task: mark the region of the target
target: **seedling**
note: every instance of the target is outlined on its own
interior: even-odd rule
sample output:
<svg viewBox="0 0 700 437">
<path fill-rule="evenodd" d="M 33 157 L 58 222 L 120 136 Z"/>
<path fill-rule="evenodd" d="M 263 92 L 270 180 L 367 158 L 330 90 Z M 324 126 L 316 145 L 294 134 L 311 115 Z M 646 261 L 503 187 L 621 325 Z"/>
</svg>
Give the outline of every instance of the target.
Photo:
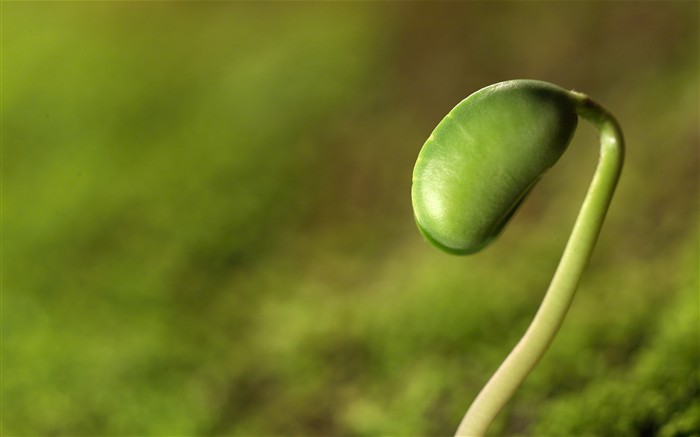
<svg viewBox="0 0 700 437">
<path fill-rule="evenodd" d="M 546 351 L 561 325 L 597 239 L 621 171 L 624 154 L 623 136 L 618 123 L 611 114 L 583 94 L 540 81 L 512 80 L 491 85 L 476 92 L 461 102 L 439 123 L 420 151 L 413 173 L 412 199 L 415 217 L 420 230 L 429 242 L 450 253 L 466 254 L 478 251 L 493 241 L 503 229 L 533 186 L 565 151 L 575 131 L 579 115 L 594 124 L 600 133 L 601 148 L 599 162 L 559 264 L 542 303 L 527 331 L 472 403 L 457 431 L 457 436 L 481 436 Z"/>
</svg>

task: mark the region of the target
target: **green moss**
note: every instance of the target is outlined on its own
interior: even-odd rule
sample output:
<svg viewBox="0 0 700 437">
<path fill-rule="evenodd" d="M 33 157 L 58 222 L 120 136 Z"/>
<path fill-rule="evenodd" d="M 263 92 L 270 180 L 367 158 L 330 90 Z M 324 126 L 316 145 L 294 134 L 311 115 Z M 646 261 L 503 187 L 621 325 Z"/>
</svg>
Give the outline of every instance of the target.
<svg viewBox="0 0 700 437">
<path fill-rule="evenodd" d="M 666 310 L 658 322 L 651 343 L 640 351 L 630 370 L 600 378 L 577 393 L 572 393 L 543 405 L 534 434 L 541 435 L 666 435 L 687 436 L 700 434 L 698 410 L 700 406 L 700 376 L 698 372 L 700 361 L 700 346 L 697 335 L 700 324 L 697 289 L 695 283 L 679 291 L 672 306 Z"/>
<path fill-rule="evenodd" d="M 596 380 L 611 401 L 641 380 L 662 398 L 659 434 L 693 435 L 698 409 L 687 403 L 679 375 L 691 364 L 679 329 L 670 349 L 650 340 L 681 311 L 668 306 L 697 272 L 697 197 L 697 7 L 691 3 L 526 3 L 503 6 L 486 2 L 418 3 L 2 2 L 2 404 L 1 435 L 193 435 L 449 435 L 480 388 L 526 328 L 549 281 L 597 156 L 596 138 L 582 126 L 566 154 L 528 197 L 499 243 L 473 259 L 455 258 L 427 248 L 415 229 L 410 206 L 411 169 L 424 136 L 463 92 L 500 79 L 494 73 L 530 68 L 532 75 L 586 89 L 612 108 L 625 124 L 630 153 L 619 191 L 586 276 L 558 339 L 494 429 L 498 435 L 534 434 L 529 427 L 558 400 L 585 392 Z M 591 44 L 590 28 L 604 30 L 607 44 Z M 643 31 L 613 24 L 633 20 Z M 611 21 L 600 27 L 601 10 Z"/>
</svg>

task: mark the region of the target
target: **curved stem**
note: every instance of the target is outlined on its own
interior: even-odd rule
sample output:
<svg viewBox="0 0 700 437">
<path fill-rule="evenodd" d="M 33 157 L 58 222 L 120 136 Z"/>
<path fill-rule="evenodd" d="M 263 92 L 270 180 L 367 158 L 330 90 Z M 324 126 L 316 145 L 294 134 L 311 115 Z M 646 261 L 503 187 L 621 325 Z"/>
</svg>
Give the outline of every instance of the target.
<svg viewBox="0 0 700 437">
<path fill-rule="evenodd" d="M 584 95 L 573 91 L 569 93 L 580 116 L 593 123 L 600 132 L 601 149 L 598 165 L 562 257 L 542 303 L 525 334 L 479 394 L 465 415 L 457 431 L 456 436 L 482 436 L 495 417 L 544 354 L 558 331 L 572 301 L 583 271 L 592 253 L 620 174 L 624 157 L 624 145 L 622 133 L 618 123 L 611 114 Z"/>
</svg>

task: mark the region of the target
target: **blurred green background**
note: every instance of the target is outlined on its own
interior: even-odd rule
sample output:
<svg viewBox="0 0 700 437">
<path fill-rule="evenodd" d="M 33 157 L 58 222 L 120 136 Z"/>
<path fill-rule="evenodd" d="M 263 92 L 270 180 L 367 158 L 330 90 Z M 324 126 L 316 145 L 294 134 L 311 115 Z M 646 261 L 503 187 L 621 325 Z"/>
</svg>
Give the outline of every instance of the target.
<svg viewBox="0 0 700 437">
<path fill-rule="evenodd" d="M 546 356 L 491 428 L 492 435 L 580 436 L 700 436 L 700 322 L 698 316 L 699 27 L 697 2 L 350 3 L 302 2 L 227 3 L 163 2 L 2 2 L 2 434 L 8 436 L 288 436 L 439 436 L 453 433 L 468 405 L 526 328 L 543 296 L 595 167 L 598 149 L 595 129 L 582 122 L 567 154 L 537 187 L 501 238 L 484 252 L 468 257 L 447 256 L 423 241 L 414 224 L 410 202 L 411 171 L 417 153 L 437 122 L 460 100 L 483 86 L 510 78 L 535 78 L 587 93 L 619 117 L 628 143 L 626 167 L 601 238 L 564 327 Z"/>
</svg>

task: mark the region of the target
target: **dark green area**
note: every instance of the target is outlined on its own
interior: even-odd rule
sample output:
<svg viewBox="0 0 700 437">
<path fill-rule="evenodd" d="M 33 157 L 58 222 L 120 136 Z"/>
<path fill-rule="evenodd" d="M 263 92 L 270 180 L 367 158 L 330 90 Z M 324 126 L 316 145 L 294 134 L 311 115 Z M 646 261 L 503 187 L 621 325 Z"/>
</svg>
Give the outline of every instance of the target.
<svg viewBox="0 0 700 437">
<path fill-rule="evenodd" d="M 585 92 L 620 118 L 628 144 L 627 164 L 598 246 L 559 338 L 491 429 L 493 435 L 579 436 L 583 435 L 700 436 L 700 303 L 698 299 L 698 174 L 699 170 L 698 5 L 692 2 L 356 3 L 2 2 L 2 436 L 165 436 L 378 435 L 432 436 L 452 434 L 472 399 L 521 335 L 541 301 L 595 166 L 598 145 L 594 130 L 583 121 L 565 156 L 540 182 L 501 237 L 485 251 L 469 257 L 448 256 L 423 241 L 413 221 L 410 202 L 411 172 L 419 150 L 436 124 L 459 101 L 482 86 L 513 78 L 536 78 Z"/>
</svg>

